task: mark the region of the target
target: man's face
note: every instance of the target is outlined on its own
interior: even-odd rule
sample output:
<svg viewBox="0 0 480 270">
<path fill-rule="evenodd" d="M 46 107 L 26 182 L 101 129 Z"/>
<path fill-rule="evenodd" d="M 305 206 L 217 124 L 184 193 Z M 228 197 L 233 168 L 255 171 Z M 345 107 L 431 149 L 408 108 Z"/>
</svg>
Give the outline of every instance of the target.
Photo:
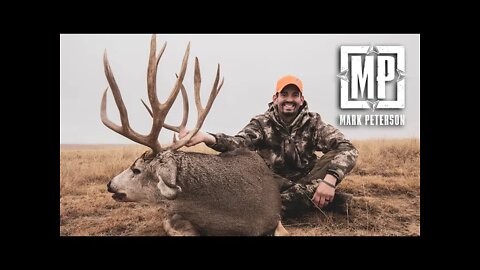
<svg viewBox="0 0 480 270">
<path fill-rule="evenodd" d="M 292 116 L 297 114 L 302 104 L 303 106 L 304 99 L 299 90 L 295 85 L 291 84 L 283 88 L 278 94 L 273 96 L 273 101 L 275 105 L 278 105 L 278 109 L 279 113 L 283 114 L 286 116 Z"/>
</svg>

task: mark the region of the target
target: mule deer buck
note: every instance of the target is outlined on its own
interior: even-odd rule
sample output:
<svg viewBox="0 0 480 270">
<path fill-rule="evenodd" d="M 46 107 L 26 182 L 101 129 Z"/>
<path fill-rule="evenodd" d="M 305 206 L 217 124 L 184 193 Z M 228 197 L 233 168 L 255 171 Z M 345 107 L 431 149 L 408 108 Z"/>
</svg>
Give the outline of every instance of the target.
<svg viewBox="0 0 480 270">
<path fill-rule="evenodd" d="M 183 146 L 198 132 L 223 84 L 223 79 L 219 84 L 220 66 L 218 65 L 215 81 L 206 106 L 202 106 L 200 98 L 200 89 L 201 79 L 198 58 L 195 59 L 194 88 L 195 100 L 198 116 L 196 125 L 189 134 L 180 140 L 176 140 L 167 147 L 161 147 L 158 137 L 162 127 L 178 132 L 184 130 L 188 119 L 188 100 L 186 91 L 182 83 L 185 75 L 189 54 L 190 44 L 188 44 L 177 80 L 166 102 L 160 104 L 156 91 L 156 78 L 158 64 L 167 44 L 164 44 L 157 57 L 156 50 L 156 37 L 154 34 L 151 39 L 147 78 L 148 98 L 150 103 L 153 122 L 149 135 L 142 135 L 131 129 L 126 109 L 108 61 L 106 51 L 104 55 L 104 66 L 106 76 L 120 114 L 121 127 L 108 119 L 106 111 L 106 97 L 108 86 L 103 94 L 101 106 L 101 120 L 107 127 L 124 136 L 151 149 L 135 160 L 131 166 L 115 177 L 107 185 L 108 191 L 115 194 L 111 198 L 121 202 L 129 201 L 159 203 L 165 206 L 169 213 L 163 224 L 165 231 L 169 235 L 288 235 L 280 221 L 281 202 L 278 187 L 270 170 L 258 154 L 246 150 L 242 150 L 214 155 L 176 151 Z M 164 123 L 166 116 L 181 89 L 183 99 L 183 119 L 180 126 L 172 126 Z"/>
</svg>

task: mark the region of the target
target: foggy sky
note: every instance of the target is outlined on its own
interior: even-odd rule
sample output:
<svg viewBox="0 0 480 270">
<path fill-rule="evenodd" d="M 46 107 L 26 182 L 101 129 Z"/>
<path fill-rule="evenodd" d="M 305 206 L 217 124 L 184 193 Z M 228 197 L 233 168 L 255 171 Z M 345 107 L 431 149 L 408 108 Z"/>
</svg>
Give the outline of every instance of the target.
<svg viewBox="0 0 480 270">
<path fill-rule="evenodd" d="M 190 56 L 184 82 L 189 96 L 190 108 L 188 128 L 193 128 L 197 117 L 193 92 L 193 76 L 195 57 L 199 57 L 202 79 L 202 102 L 205 106 L 214 81 L 217 64 L 220 64 L 225 83 L 202 127 L 203 131 L 233 135 L 242 129 L 252 117 L 265 112 L 274 92 L 276 82 L 282 75 L 293 74 L 303 81 L 305 99 L 308 103 L 310 111 L 318 112 L 324 121 L 337 127 L 350 139 L 420 137 L 420 35 L 278 35 L 169 35 L 157 34 L 157 52 L 166 40 L 167 47 L 160 61 L 157 78 L 157 90 L 160 102 L 165 102 L 175 82 L 175 73 L 179 73 L 182 59 L 189 40 L 191 44 Z M 148 134 L 151 127 L 151 118 L 139 99 L 147 100 L 147 67 L 151 35 L 76 35 L 60 35 L 60 143 L 90 144 L 105 143 L 112 144 L 133 142 L 107 128 L 100 120 L 100 105 L 103 92 L 108 86 L 103 67 L 103 52 L 107 51 L 109 62 L 127 108 L 131 127 L 139 133 Z M 353 127 L 339 126 L 339 114 L 369 114 L 369 110 L 341 110 L 339 101 L 340 81 L 338 77 L 340 56 L 339 49 L 342 45 L 366 45 L 404 45 L 406 54 L 406 107 L 402 110 L 383 110 L 374 112 L 381 114 L 405 114 L 406 126 L 363 126 Z M 176 126 L 182 121 L 181 93 L 165 121 Z M 110 90 L 107 96 L 107 111 L 110 119 L 120 125 L 119 114 Z M 160 142 L 171 142 L 173 132 L 163 129 L 160 136 Z"/>
</svg>

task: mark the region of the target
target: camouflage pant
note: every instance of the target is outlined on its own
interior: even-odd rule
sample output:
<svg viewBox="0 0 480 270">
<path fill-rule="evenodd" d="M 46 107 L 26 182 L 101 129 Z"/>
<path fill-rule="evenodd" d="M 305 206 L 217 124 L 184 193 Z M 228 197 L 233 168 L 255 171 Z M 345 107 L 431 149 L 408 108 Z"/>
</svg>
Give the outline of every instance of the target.
<svg viewBox="0 0 480 270">
<path fill-rule="evenodd" d="M 315 208 L 311 200 L 318 186 L 319 182 L 317 179 L 323 179 L 326 175 L 328 166 L 330 162 L 334 157 L 336 153 L 332 151 L 318 159 L 310 172 L 306 175 L 297 181 L 293 182 L 278 175 L 275 176 L 280 184 L 282 204 L 282 215 L 288 215 L 288 216 L 302 213 Z"/>
</svg>

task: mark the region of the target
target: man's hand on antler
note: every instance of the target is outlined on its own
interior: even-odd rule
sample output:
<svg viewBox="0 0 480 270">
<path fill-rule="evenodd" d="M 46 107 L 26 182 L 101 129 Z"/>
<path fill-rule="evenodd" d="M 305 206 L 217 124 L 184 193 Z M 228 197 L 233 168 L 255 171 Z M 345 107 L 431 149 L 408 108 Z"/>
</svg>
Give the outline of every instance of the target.
<svg viewBox="0 0 480 270">
<path fill-rule="evenodd" d="M 210 134 L 202 132 L 203 131 L 198 131 L 190 140 L 186 145 L 186 146 L 190 147 L 200 143 L 203 142 L 209 146 L 213 145 L 217 142 L 214 136 Z M 180 140 L 186 136 L 190 133 L 190 130 L 182 129 L 179 134 L 179 138 Z"/>
</svg>

